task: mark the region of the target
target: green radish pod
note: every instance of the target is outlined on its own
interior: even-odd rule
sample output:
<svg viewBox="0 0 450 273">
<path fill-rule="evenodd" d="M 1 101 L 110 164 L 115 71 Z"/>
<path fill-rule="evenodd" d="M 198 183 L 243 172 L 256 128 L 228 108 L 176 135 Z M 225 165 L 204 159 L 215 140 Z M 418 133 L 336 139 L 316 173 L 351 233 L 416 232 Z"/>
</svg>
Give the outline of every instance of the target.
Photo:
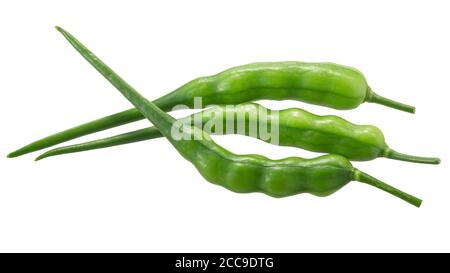
<svg viewBox="0 0 450 273">
<path fill-rule="evenodd" d="M 234 105 L 263 99 L 274 100 L 296 100 L 342 110 L 354 109 L 364 102 L 372 102 L 381 104 L 404 111 L 413 113 L 416 108 L 381 97 L 372 91 L 362 73 L 353 68 L 332 63 L 311 63 L 290 61 L 292 62 L 267 62 L 255 63 L 234 67 L 212 76 L 197 78 L 166 95 L 154 101 L 157 106 L 165 111 L 170 111 L 175 107 L 181 105 L 191 108 L 195 106 L 195 98 L 201 98 L 203 107 L 210 105 L 223 105 L 230 104 Z M 9 154 L 8 157 L 15 157 L 55 145 L 79 137 L 125 124 L 145 118 L 137 109 L 130 109 L 89 122 L 46 137 L 29 144 Z"/>
<path fill-rule="evenodd" d="M 305 159 L 293 157 L 277 160 L 272 160 L 260 155 L 238 155 L 230 152 L 214 142 L 207 133 L 195 126 L 185 126 L 181 123 L 177 123 L 175 119 L 140 94 L 83 45 L 70 34 L 61 28 L 57 28 L 82 56 L 93 66 L 135 106 L 163 134 L 182 156 L 193 164 L 205 179 L 215 184 L 220 185 L 232 191 L 241 193 L 260 192 L 275 197 L 283 197 L 301 193 L 309 193 L 319 196 L 326 196 L 338 190 L 352 180 L 358 180 L 376 187 L 392 194 L 416 206 L 420 206 L 421 200 L 388 185 L 354 168 L 346 158 L 338 155 L 327 155 L 311 159 Z M 190 138 L 175 139 L 172 135 L 174 127 Z"/>
<path fill-rule="evenodd" d="M 421 157 L 401 154 L 389 148 L 385 141 L 383 133 L 377 127 L 369 125 L 357 125 L 336 116 L 318 116 L 301 109 L 293 108 L 277 111 L 271 110 L 255 103 L 246 103 L 231 107 L 227 106 L 216 106 L 177 121 L 184 124 L 199 126 L 209 134 L 239 134 L 254 137 L 276 145 L 296 147 L 315 152 L 339 154 L 353 161 L 366 161 L 381 157 L 385 157 L 405 161 L 430 164 L 439 164 L 439 158 Z M 51 156 L 103 148 L 161 137 L 163 136 L 155 126 L 131 132 L 97 140 L 56 148 L 41 155 L 36 159 L 40 159 Z M 227 123 L 231 116 L 231 126 Z"/>
</svg>

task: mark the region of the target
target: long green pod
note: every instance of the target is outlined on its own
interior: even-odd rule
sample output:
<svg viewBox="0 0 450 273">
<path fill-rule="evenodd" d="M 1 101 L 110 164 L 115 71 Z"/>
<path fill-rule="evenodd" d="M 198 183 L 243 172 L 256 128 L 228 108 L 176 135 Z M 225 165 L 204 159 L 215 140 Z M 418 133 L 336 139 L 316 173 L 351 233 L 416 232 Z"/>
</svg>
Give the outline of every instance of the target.
<svg viewBox="0 0 450 273">
<path fill-rule="evenodd" d="M 382 157 L 419 163 L 434 164 L 439 164 L 440 158 L 421 157 L 402 154 L 395 151 L 387 146 L 383 133 L 377 127 L 368 125 L 357 125 L 336 116 L 318 116 L 301 109 L 293 108 L 277 111 L 273 111 L 255 103 L 246 103 L 235 106 L 217 106 L 192 115 L 178 121 L 184 124 L 194 125 L 198 122 L 202 129 L 211 134 L 240 134 L 257 138 L 276 145 L 297 147 L 315 152 L 338 154 L 354 161 L 364 161 Z M 57 148 L 40 155 L 37 159 L 42 159 L 46 157 L 108 147 L 161 137 L 162 135 L 155 126 L 101 139 Z M 228 124 L 228 120 L 232 120 L 232 125 Z"/>
<path fill-rule="evenodd" d="M 206 180 L 235 192 L 245 193 L 254 192 L 261 192 L 274 197 L 282 197 L 302 193 L 309 193 L 319 196 L 326 196 L 338 190 L 352 180 L 356 180 L 369 184 L 392 194 L 416 206 L 420 206 L 421 200 L 388 185 L 354 168 L 346 158 L 338 155 L 327 155 L 311 159 L 305 159 L 292 157 L 278 160 L 272 160 L 259 155 L 237 155 L 230 152 L 215 143 L 206 132 L 195 126 L 184 126 L 144 97 L 135 90 L 96 56 L 70 34 L 61 28 L 57 28 L 82 56 L 93 66 L 135 106 L 147 119 L 153 123 L 178 151 L 182 156 L 193 164 Z M 171 135 L 175 127 L 190 139 L 176 139 Z"/>
<path fill-rule="evenodd" d="M 238 104 L 262 99 L 277 100 L 284 100 L 291 99 L 342 110 L 355 108 L 364 102 L 372 102 L 382 104 L 394 108 L 413 113 L 416 108 L 384 98 L 374 93 L 368 85 L 366 80 L 362 73 L 353 68 L 332 63 L 278 62 L 263 62 L 234 67 L 212 76 L 198 78 L 184 85 L 170 93 L 154 101 L 155 105 L 167 112 L 177 105 L 183 105 L 190 108 L 194 108 L 194 98 L 202 98 L 202 106 L 225 104 Z M 27 145 L 9 154 L 8 157 L 15 157 L 49 147 L 79 137 L 139 120 L 143 118 L 142 114 L 136 109 L 130 109 L 83 124 L 41 139 Z"/>
</svg>

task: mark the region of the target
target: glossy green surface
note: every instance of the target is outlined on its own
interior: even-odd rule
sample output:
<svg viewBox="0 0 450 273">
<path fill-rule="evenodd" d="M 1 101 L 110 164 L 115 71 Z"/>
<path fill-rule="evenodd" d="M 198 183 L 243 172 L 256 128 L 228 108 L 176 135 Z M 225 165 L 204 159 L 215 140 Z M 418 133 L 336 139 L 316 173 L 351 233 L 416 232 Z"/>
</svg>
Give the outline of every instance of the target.
<svg viewBox="0 0 450 273">
<path fill-rule="evenodd" d="M 193 108 L 193 97 L 202 97 L 204 105 L 217 104 L 238 104 L 244 102 L 262 99 L 281 100 L 290 99 L 297 100 L 338 109 L 353 109 L 360 105 L 366 97 L 368 86 L 362 74 L 358 71 L 352 68 L 330 63 L 277 62 L 272 63 L 254 63 L 232 68 L 213 76 L 200 78 L 192 81 L 174 92 L 178 94 L 183 94 L 185 99 L 181 102 Z"/>
<path fill-rule="evenodd" d="M 378 103 L 409 112 L 414 112 L 414 107 L 406 105 L 380 97 L 371 91 L 363 75 L 356 69 L 332 63 L 277 62 L 254 63 L 232 68 L 212 76 L 198 78 L 184 85 L 170 93 L 154 101 L 157 106 L 165 111 L 169 111 L 176 106 L 183 105 L 190 108 L 194 108 L 194 98 L 202 97 L 203 107 L 213 104 L 217 105 L 238 104 L 262 99 L 279 100 L 291 99 L 338 109 L 351 109 L 355 108 L 365 101 Z M 96 132 L 139 120 L 143 118 L 142 114 L 136 109 L 130 109 L 125 111 L 93 121 L 78 126 L 41 139 L 25 146 L 9 154 L 8 157 L 14 157 L 42 149 L 79 137 Z"/>
<path fill-rule="evenodd" d="M 380 157 L 385 157 L 414 162 L 434 164 L 438 164 L 440 160 L 436 158 L 421 157 L 406 155 L 399 157 L 398 153 L 389 148 L 385 142 L 383 134 L 377 127 L 369 125 L 357 125 L 336 116 L 318 116 L 301 109 L 294 108 L 278 111 L 273 111 L 255 103 L 247 103 L 231 107 L 217 106 L 192 115 L 178 121 L 184 124 L 195 125 L 196 121 L 200 121 L 202 129 L 209 133 L 216 134 L 240 134 L 257 138 L 273 144 L 296 147 L 316 152 L 338 154 L 355 161 L 371 160 Z M 155 126 L 111 137 L 53 149 L 37 157 L 40 159 L 51 156 L 108 147 L 150 139 L 157 138 L 163 136 Z M 227 126 L 227 117 L 233 117 L 233 126 Z M 270 136 L 277 134 L 277 138 L 270 138 Z M 273 129 L 271 125 L 276 126 L 278 130 Z"/>
<path fill-rule="evenodd" d="M 391 187 L 353 168 L 349 161 L 344 157 L 336 155 L 326 155 L 314 159 L 288 158 L 277 160 L 272 160 L 259 155 L 236 155 L 226 150 L 212 141 L 209 135 L 197 127 L 180 125 L 178 129 L 188 136 L 192 136 L 192 140 L 177 140 L 173 138 L 171 133 L 177 121 L 141 95 L 90 51 L 70 34 L 58 27 L 57 28 L 82 56 L 89 62 L 137 108 L 142 114 L 158 128 L 163 135 L 167 138 L 183 157 L 192 162 L 201 174 L 209 181 L 236 192 L 261 192 L 274 197 L 282 197 L 300 193 L 309 193 L 319 196 L 325 196 L 334 192 L 352 180 L 360 178 L 363 182 L 372 184 L 416 206 L 420 206 L 421 200 Z"/>
</svg>

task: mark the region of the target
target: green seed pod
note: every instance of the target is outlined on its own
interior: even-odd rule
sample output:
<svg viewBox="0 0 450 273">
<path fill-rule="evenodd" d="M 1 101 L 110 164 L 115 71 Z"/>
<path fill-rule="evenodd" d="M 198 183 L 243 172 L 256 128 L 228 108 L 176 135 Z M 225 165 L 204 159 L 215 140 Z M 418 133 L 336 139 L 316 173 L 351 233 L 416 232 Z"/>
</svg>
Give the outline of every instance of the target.
<svg viewBox="0 0 450 273">
<path fill-rule="evenodd" d="M 385 141 L 383 133 L 377 127 L 369 125 L 357 125 L 336 116 L 318 116 L 301 109 L 294 108 L 278 111 L 269 110 L 260 105 L 253 103 L 245 103 L 233 107 L 223 106 L 217 106 L 189 116 L 178 121 L 179 123 L 197 126 L 212 134 L 240 134 L 257 138 L 276 145 L 297 147 L 315 152 L 338 154 L 354 161 L 364 161 L 382 157 L 411 162 L 431 164 L 440 164 L 440 158 L 419 157 L 399 153 L 389 148 Z M 40 155 L 37 159 L 58 155 L 108 147 L 161 137 L 163 136 L 156 127 L 151 127 L 98 140 L 56 148 Z M 195 124 L 198 120 L 200 124 Z M 233 121 L 230 125 L 229 120 Z"/>
<path fill-rule="evenodd" d="M 278 160 L 271 160 L 259 155 L 236 155 L 226 150 L 212 141 L 209 135 L 198 127 L 181 125 L 173 118 L 144 97 L 135 90 L 96 56 L 70 34 L 58 27 L 57 28 L 82 56 L 90 63 L 136 107 L 147 119 L 153 123 L 178 151 L 181 155 L 195 165 L 199 172 L 209 181 L 236 192 L 260 192 L 277 197 L 282 197 L 300 193 L 309 193 L 320 196 L 325 196 L 334 192 L 352 180 L 356 180 L 373 185 L 394 195 L 416 206 L 420 206 L 421 200 L 392 187 L 365 174 L 354 168 L 346 158 L 336 155 L 327 155 L 313 159 L 289 158 Z M 179 140 L 174 139 L 171 133 L 174 126 L 179 126 L 179 130 L 191 138 L 187 140 L 183 139 Z M 227 170 L 224 175 L 223 169 Z"/>
<path fill-rule="evenodd" d="M 194 98 L 202 98 L 203 106 L 225 104 L 238 104 L 262 99 L 279 100 L 292 99 L 338 109 L 354 109 L 364 102 L 372 102 L 381 104 L 411 113 L 415 111 L 413 107 L 384 98 L 376 94 L 371 90 L 362 74 L 357 69 L 331 63 L 277 62 L 254 63 L 232 68 L 212 76 L 198 78 L 184 85 L 170 93 L 154 101 L 157 106 L 167 112 L 177 105 L 183 105 L 194 109 Z M 136 109 L 131 109 L 86 123 L 41 139 L 25 146 L 9 154 L 8 157 L 15 157 L 45 148 L 79 137 L 139 120 L 143 118 L 142 114 Z"/>
</svg>

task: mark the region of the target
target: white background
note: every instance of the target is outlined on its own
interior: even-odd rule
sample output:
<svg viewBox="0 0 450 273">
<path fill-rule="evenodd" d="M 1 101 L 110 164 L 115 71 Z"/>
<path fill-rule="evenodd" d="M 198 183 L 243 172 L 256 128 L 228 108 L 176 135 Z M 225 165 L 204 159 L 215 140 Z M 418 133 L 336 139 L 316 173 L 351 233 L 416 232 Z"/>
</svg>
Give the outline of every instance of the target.
<svg viewBox="0 0 450 273">
<path fill-rule="evenodd" d="M 0 153 L 0 251 L 109 251 L 143 252 L 210 251 L 302 252 L 395 251 L 450 251 L 449 121 L 449 31 L 450 21 L 448 1 L 164 1 L 3 1 L 0 5 L 0 106 L 2 127 Z M 318 114 L 337 114 L 355 123 L 375 125 L 382 129 L 390 146 L 405 153 L 442 157 L 440 166 L 408 163 L 385 159 L 353 163 L 359 168 L 401 189 L 424 199 L 422 207 L 418 209 L 388 194 L 355 181 L 331 196 L 321 198 L 306 194 L 276 200 L 261 194 L 237 194 L 206 182 L 189 163 L 181 158 L 164 138 L 120 147 L 50 158 L 36 163 L 32 160 L 40 153 L 6 160 L 7 153 L 33 140 L 86 121 L 129 108 L 130 104 L 73 50 L 54 27 L 59 24 L 76 36 L 147 97 L 156 98 L 199 76 L 214 74 L 230 67 L 256 61 L 327 61 L 353 66 L 363 71 L 373 89 L 379 94 L 417 106 L 417 113 L 413 115 L 367 103 L 352 111 L 339 111 L 292 101 L 262 103 L 273 109 L 299 107 Z M 272 158 L 291 156 L 313 157 L 318 155 L 294 148 L 278 147 L 241 136 L 214 137 L 222 145 L 236 153 L 259 153 Z M 74 141 L 92 139 L 147 126 L 149 122 L 141 121 L 136 123 Z M 188 113 L 176 112 L 177 117 Z"/>
</svg>

